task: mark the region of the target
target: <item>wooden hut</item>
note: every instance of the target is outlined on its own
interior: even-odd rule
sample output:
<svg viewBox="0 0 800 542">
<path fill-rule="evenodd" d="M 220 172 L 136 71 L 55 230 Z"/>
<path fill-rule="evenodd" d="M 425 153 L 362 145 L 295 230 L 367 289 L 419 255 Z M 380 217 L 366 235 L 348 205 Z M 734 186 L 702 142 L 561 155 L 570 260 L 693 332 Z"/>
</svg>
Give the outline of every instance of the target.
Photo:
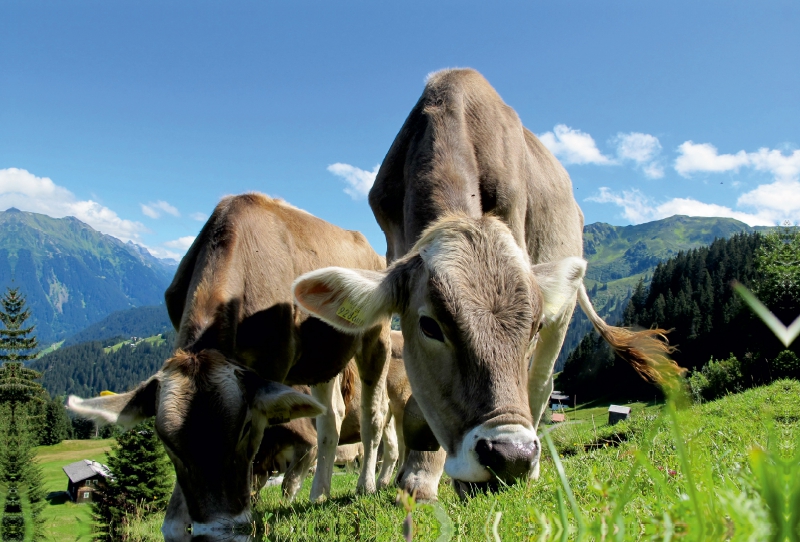
<svg viewBox="0 0 800 542">
<path fill-rule="evenodd" d="M 631 408 L 626 406 L 610 405 L 608 411 L 609 415 L 608 422 L 609 425 L 614 425 L 620 421 L 625 420 L 630 416 Z"/>
<path fill-rule="evenodd" d="M 71 500 L 77 503 L 92 502 L 94 491 L 105 487 L 105 480 L 110 474 L 106 466 L 91 460 L 85 459 L 65 466 L 63 469 L 68 478 L 68 485 L 67 492 Z"/>
</svg>

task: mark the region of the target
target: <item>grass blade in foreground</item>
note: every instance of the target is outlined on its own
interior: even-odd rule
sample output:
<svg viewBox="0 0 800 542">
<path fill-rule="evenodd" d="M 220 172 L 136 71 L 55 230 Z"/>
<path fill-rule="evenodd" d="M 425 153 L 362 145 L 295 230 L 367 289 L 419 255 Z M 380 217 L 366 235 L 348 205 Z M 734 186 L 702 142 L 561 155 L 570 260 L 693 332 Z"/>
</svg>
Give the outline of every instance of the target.
<svg viewBox="0 0 800 542">
<path fill-rule="evenodd" d="M 791 324 L 787 327 L 751 292 L 747 288 L 737 281 L 733 281 L 732 286 L 736 292 L 770 329 L 787 348 L 800 334 L 800 316 Z"/>
</svg>

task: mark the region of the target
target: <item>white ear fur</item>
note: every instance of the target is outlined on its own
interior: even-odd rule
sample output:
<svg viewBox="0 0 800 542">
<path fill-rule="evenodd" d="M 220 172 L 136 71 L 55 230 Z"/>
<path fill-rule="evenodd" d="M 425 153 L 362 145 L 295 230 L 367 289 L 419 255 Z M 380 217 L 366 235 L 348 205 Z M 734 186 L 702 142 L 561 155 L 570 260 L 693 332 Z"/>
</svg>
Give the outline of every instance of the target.
<svg viewBox="0 0 800 542">
<path fill-rule="evenodd" d="M 573 299 L 582 281 L 586 271 L 587 262 L 581 258 L 575 257 L 569 257 L 559 261 L 532 266 L 532 271 L 543 295 L 544 300 L 543 313 L 544 324 L 551 322 L 563 312 L 569 300 Z"/>
<path fill-rule="evenodd" d="M 307 417 L 315 417 L 326 412 L 326 408 L 311 396 L 300 392 L 288 386 L 273 382 L 269 382 L 258 391 L 253 401 L 252 408 L 262 413 L 265 417 L 268 425 L 284 423 L 296 418 Z"/>
<path fill-rule="evenodd" d="M 392 311 L 390 299 L 381 288 L 381 283 L 387 274 L 374 271 L 329 267 L 306 273 L 295 280 L 292 288 L 296 302 L 305 311 L 319 318 L 340 331 L 353 334 L 363 331 L 375 325 L 380 319 L 388 317 Z"/>
<path fill-rule="evenodd" d="M 80 416 L 91 419 L 101 424 L 115 423 L 129 429 L 147 418 L 155 415 L 156 407 L 156 393 L 158 385 L 158 374 L 138 386 L 135 390 L 122 394 L 110 395 L 88 399 L 82 399 L 73 395 L 69 396 L 66 407 Z"/>
</svg>

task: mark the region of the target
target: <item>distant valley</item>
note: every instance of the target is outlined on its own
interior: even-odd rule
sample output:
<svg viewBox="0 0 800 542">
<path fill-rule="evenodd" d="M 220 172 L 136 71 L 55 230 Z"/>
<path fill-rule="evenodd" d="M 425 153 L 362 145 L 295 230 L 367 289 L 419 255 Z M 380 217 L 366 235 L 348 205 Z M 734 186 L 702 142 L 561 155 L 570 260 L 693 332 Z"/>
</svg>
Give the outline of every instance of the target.
<svg viewBox="0 0 800 542">
<path fill-rule="evenodd" d="M 38 368 L 57 372 L 49 383 L 56 393 L 75 390 L 95 392 L 100 383 L 120 389 L 140 376 L 135 359 L 139 354 L 148 370 L 159 367 L 158 357 L 167 358 L 172 339 L 172 327 L 163 304 L 163 294 L 176 269 L 173 263 L 156 259 L 140 247 L 101 233 L 74 218 L 55 219 L 39 214 L 9 210 L 0 213 L 0 286 L 10 286 L 12 278 L 26 296 L 41 345 L 66 349 L 57 355 L 49 353 L 36 363 Z M 633 226 L 614 226 L 603 223 L 588 224 L 584 229 L 584 256 L 589 264 L 585 282 L 598 312 L 612 323 L 618 320 L 629 297 L 639 280 L 648 282 L 657 263 L 682 251 L 710 244 L 713 240 L 756 230 L 734 219 L 674 216 L 666 219 Z M 557 365 L 557 370 L 591 326 L 580 310 L 576 310 Z M 169 337 L 168 341 L 134 347 L 117 354 L 103 353 L 103 346 L 135 337 L 157 336 Z M 125 360 L 119 378 L 110 374 L 103 376 L 79 360 L 82 356 L 92 358 L 108 372 L 115 359 Z M 71 371 L 81 372 L 82 377 L 70 378 Z"/>
</svg>

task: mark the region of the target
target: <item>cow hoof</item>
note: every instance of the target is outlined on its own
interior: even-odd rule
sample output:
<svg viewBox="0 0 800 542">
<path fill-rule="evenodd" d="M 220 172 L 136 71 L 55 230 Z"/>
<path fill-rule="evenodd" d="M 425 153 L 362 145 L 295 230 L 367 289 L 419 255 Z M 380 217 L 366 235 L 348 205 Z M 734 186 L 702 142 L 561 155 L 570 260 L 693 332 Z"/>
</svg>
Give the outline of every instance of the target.
<svg viewBox="0 0 800 542">
<path fill-rule="evenodd" d="M 501 485 L 500 481 L 496 479 L 486 482 L 466 482 L 453 479 L 452 482 L 454 490 L 462 500 L 475 497 L 481 494 L 494 493 L 498 491 Z"/>
<path fill-rule="evenodd" d="M 359 495 L 366 495 L 373 494 L 377 492 L 375 487 L 373 486 L 357 486 L 356 490 L 356 494 Z"/>
<path fill-rule="evenodd" d="M 396 484 L 400 489 L 406 492 L 410 495 L 414 496 L 416 503 L 434 502 L 438 500 L 438 487 L 422 477 L 411 475 L 407 475 L 398 480 Z"/>
</svg>

